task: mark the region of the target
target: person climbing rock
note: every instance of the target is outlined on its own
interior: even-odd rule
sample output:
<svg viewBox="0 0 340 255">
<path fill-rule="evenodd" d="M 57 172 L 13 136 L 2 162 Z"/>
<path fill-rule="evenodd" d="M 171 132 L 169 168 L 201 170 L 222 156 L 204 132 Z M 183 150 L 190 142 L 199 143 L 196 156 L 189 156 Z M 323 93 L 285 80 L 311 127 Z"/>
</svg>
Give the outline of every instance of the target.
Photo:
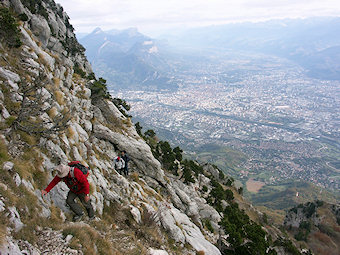
<svg viewBox="0 0 340 255">
<path fill-rule="evenodd" d="M 128 167 L 128 163 L 130 159 L 127 154 L 125 150 L 121 152 L 121 157 L 124 161 L 125 162 L 124 171 L 124 175 L 127 176 L 129 172 Z"/>
<path fill-rule="evenodd" d="M 114 165 L 116 172 L 117 170 L 119 174 L 122 174 L 122 170 L 123 171 L 125 166 L 125 162 L 121 157 L 117 156 L 114 161 Z"/>
<path fill-rule="evenodd" d="M 95 218 L 93 209 L 92 205 L 90 201 L 89 188 L 89 183 L 87 179 L 87 175 L 82 172 L 79 168 L 61 164 L 56 168 L 57 174 L 44 190 L 41 191 L 43 197 L 48 194 L 47 193 L 57 184 L 61 181 L 64 181 L 70 190 L 67 196 L 66 202 L 70 207 L 75 214 L 72 221 L 80 221 L 84 214 L 83 210 L 79 204 L 74 200 L 78 197 L 86 209 L 89 217 L 91 220 Z"/>
</svg>

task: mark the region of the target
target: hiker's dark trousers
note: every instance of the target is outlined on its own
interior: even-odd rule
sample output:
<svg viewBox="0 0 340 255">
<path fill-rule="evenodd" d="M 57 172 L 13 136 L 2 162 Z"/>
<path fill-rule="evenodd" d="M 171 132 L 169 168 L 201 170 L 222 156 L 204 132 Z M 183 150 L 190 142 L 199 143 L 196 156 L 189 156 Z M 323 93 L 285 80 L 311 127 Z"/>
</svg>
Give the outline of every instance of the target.
<svg viewBox="0 0 340 255">
<path fill-rule="evenodd" d="M 129 171 L 127 167 L 125 167 L 124 170 L 124 174 L 127 176 L 129 173 Z"/>
<path fill-rule="evenodd" d="M 83 215 L 83 210 L 78 202 L 77 202 L 74 200 L 78 197 L 86 209 L 89 217 L 93 217 L 94 215 L 94 211 L 91 203 L 90 200 L 87 202 L 85 202 L 85 195 L 84 193 L 78 194 L 73 193 L 75 192 L 69 191 L 66 201 L 68 205 L 69 205 L 72 211 L 77 215 Z"/>
</svg>

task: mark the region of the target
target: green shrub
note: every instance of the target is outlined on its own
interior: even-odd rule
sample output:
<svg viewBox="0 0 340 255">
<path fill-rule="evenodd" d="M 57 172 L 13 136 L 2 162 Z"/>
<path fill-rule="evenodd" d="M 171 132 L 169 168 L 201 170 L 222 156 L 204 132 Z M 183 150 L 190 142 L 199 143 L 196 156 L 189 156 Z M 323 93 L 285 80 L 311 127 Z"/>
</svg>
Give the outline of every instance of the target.
<svg viewBox="0 0 340 255">
<path fill-rule="evenodd" d="M 130 118 L 133 116 L 127 114 L 127 110 L 128 112 L 131 108 L 124 99 L 116 98 L 114 98 L 111 100 L 118 109 L 125 117 Z"/>
<path fill-rule="evenodd" d="M 188 184 L 189 183 L 191 182 L 192 183 L 196 182 L 195 181 L 192 176 L 191 170 L 188 168 L 184 168 L 183 171 L 184 183 Z"/>
<path fill-rule="evenodd" d="M 219 179 L 224 180 L 225 176 L 223 172 L 220 170 L 219 173 Z"/>
<path fill-rule="evenodd" d="M 74 68 L 74 73 L 78 74 L 83 78 L 87 77 L 86 76 L 86 72 L 85 72 L 80 68 L 78 63 L 75 64 L 73 70 Z"/>
<path fill-rule="evenodd" d="M 136 130 L 139 135 L 142 136 L 142 128 L 139 122 L 138 121 L 135 125 Z"/>
<path fill-rule="evenodd" d="M 63 46 L 70 56 L 74 56 L 77 54 L 79 54 L 84 55 L 85 49 L 77 40 L 75 37 L 70 37 L 66 36 L 66 38 L 61 42 Z"/>
<path fill-rule="evenodd" d="M 181 148 L 180 150 L 180 146 L 179 148 L 178 146 L 174 148 L 173 151 L 175 154 L 176 159 L 181 162 L 183 158 L 182 154 L 183 150 Z"/>
<path fill-rule="evenodd" d="M 312 202 L 308 202 L 308 203 L 304 205 L 303 210 L 303 212 L 307 218 L 310 218 L 316 211 L 316 204 L 315 204 Z"/>
<path fill-rule="evenodd" d="M 98 78 L 100 79 L 94 81 L 90 87 L 91 91 L 91 97 L 94 99 L 100 99 L 102 98 L 111 99 L 111 95 L 109 93 L 107 89 L 106 80 L 102 78 Z"/>
<path fill-rule="evenodd" d="M 22 13 L 18 15 L 18 18 L 22 21 L 28 21 L 28 16 L 24 13 Z"/>
<path fill-rule="evenodd" d="M 48 13 L 47 11 L 42 4 L 42 0 L 22 0 L 23 5 L 27 7 L 33 15 L 34 14 L 38 14 L 42 16 L 46 19 L 48 20 Z"/>
<path fill-rule="evenodd" d="M 16 117 L 15 116 L 11 116 L 7 118 L 5 122 L 7 126 L 11 126 L 16 119 Z"/>
<path fill-rule="evenodd" d="M 95 79 L 95 75 L 92 71 L 87 77 L 88 80 L 95 80 L 96 78 Z"/>
<path fill-rule="evenodd" d="M 206 219 L 204 223 L 205 227 L 212 233 L 214 233 L 214 229 L 211 224 L 210 220 Z"/>
<path fill-rule="evenodd" d="M 298 233 L 294 235 L 294 238 L 298 241 L 307 241 L 307 236 L 305 232 L 303 231 L 299 231 Z"/>
<path fill-rule="evenodd" d="M 203 172 L 203 167 L 196 162 L 192 160 L 185 160 L 182 163 L 185 167 L 189 168 L 191 171 L 195 173 L 195 176 L 198 176 L 198 174 L 202 174 Z"/>
<path fill-rule="evenodd" d="M 259 224 L 254 222 L 249 219 L 248 215 L 245 214 L 244 210 L 240 210 L 237 203 L 231 203 L 231 205 L 226 207 L 223 212 L 224 217 L 220 223 L 221 227 L 229 234 L 228 241 L 231 245 L 231 247 L 235 252 L 230 254 L 276 254 L 274 250 L 269 249 L 270 244 L 271 240 L 267 237 L 266 233 Z"/>
<path fill-rule="evenodd" d="M 9 10 L 9 9 L 2 7 L 0 7 L 0 37 L 9 47 L 13 47 L 17 48 L 21 46 L 22 44 L 21 40 L 20 39 L 20 31 L 19 33 L 18 25 L 15 19 Z"/>
<path fill-rule="evenodd" d="M 149 137 L 154 138 L 156 135 L 157 134 L 153 131 L 155 130 L 149 129 L 143 134 L 147 137 Z M 169 146 L 170 148 L 170 145 Z"/>
<path fill-rule="evenodd" d="M 302 221 L 299 226 L 300 229 L 304 229 L 308 231 L 312 230 L 311 229 L 311 223 L 308 221 Z"/>
<path fill-rule="evenodd" d="M 299 251 L 293 244 L 290 239 L 284 239 L 280 237 L 274 242 L 274 246 L 281 247 L 283 247 L 285 251 L 292 255 L 300 255 L 301 253 Z"/>
<path fill-rule="evenodd" d="M 227 180 L 226 182 L 225 180 L 225 185 L 230 186 L 231 187 L 234 182 L 234 179 L 232 177 L 228 177 Z"/>
<path fill-rule="evenodd" d="M 234 196 L 232 191 L 228 189 L 226 189 L 225 192 L 225 199 L 228 201 L 230 201 L 234 199 Z"/>
<path fill-rule="evenodd" d="M 268 224 L 268 217 L 266 213 L 263 213 L 262 219 L 263 223 Z"/>
</svg>

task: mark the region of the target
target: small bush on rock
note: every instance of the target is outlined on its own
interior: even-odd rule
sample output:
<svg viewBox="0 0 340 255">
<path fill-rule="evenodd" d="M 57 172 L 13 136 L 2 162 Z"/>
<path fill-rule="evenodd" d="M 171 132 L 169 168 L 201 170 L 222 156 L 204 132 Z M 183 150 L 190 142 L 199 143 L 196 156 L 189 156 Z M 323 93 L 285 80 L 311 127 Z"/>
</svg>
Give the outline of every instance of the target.
<svg viewBox="0 0 340 255">
<path fill-rule="evenodd" d="M 18 25 L 15 19 L 11 13 L 8 8 L 1 7 L 0 10 L 0 40 L 4 41 L 9 47 L 14 47 L 19 48 L 22 44 L 22 43 L 20 39 L 20 33 L 18 27 Z"/>
</svg>

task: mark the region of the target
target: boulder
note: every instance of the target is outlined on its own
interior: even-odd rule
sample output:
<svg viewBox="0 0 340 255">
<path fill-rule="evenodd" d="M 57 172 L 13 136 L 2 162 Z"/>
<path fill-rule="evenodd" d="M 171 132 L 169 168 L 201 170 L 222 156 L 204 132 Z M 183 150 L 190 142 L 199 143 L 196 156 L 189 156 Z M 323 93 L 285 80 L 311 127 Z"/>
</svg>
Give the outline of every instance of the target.
<svg viewBox="0 0 340 255">
<path fill-rule="evenodd" d="M 20 177 L 18 173 L 14 173 L 16 174 L 13 176 L 14 183 L 15 181 L 16 186 L 20 186 L 21 182 L 22 182 Z"/>
<path fill-rule="evenodd" d="M 221 217 L 217 211 L 211 206 L 203 203 L 199 205 L 199 212 L 201 219 L 208 219 L 217 223 L 221 220 Z"/>
<path fill-rule="evenodd" d="M 14 166 L 14 163 L 9 161 L 5 161 L 7 162 L 4 162 L 2 168 L 4 169 L 2 170 L 8 171 L 12 171 Z"/>
<path fill-rule="evenodd" d="M 11 0 L 10 3 L 11 1 L 11 6 L 16 13 L 25 13 L 25 9 L 20 0 Z"/>
<path fill-rule="evenodd" d="M 73 125 L 77 132 L 80 142 L 84 142 L 88 140 L 89 139 L 89 135 L 88 134 L 78 123 L 74 123 Z"/>
<path fill-rule="evenodd" d="M 0 248 L 0 254 L 21 255 L 23 254 L 20 249 L 16 241 L 11 238 L 10 236 L 6 236 L 2 242 L 1 241 Z"/>
<path fill-rule="evenodd" d="M 167 230 L 172 238 L 177 242 L 185 243 L 189 243 L 196 251 L 203 251 L 207 254 L 212 255 L 221 255 L 220 251 L 216 247 L 206 240 L 204 236 L 198 227 L 192 222 L 188 216 L 177 209 L 170 206 L 163 206 L 159 208 L 159 218 L 163 227 Z"/>
<path fill-rule="evenodd" d="M 0 212 L 3 212 L 5 209 L 5 204 L 1 199 L 0 201 Z"/>
<path fill-rule="evenodd" d="M 0 67 L 0 76 L 3 77 L 3 78 L 16 83 L 20 81 L 21 80 L 19 75 L 13 72 L 2 67 Z"/>
<path fill-rule="evenodd" d="M 68 159 L 65 153 L 60 147 L 60 146 L 54 143 L 50 140 L 48 140 L 45 138 L 41 138 L 41 142 L 43 145 L 44 143 L 46 148 L 53 156 L 53 158 L 62 160 L 60 161 L 63 162 L 68 162 Z"/>
<path fill-rule="evenodd" d="M 169 255 L 167 251 L 163 250 L 156 249 L 150 248 L 149 248 L 147 252 L 147 255 Z"/>
<path fill-rule="evenodd" d="M 57 207 L 58 207 L 65 212 L 70 212 L 70 210 L 68 206 L 66 204 L 66 200 L 69 189 L 64 182 L 60 182 L 48 193 L 50 194 L 50 198 Z"/>
<path fill-rule="evenodd" d="M 139 210 L 139 209 L 132 205 L 129 205 L 131 215 L 132 215 L 135 221 L 139 224 L 141 223 L 141 214 Z"/>
<path fill-rule="evenodd" d="M 49 39 L 51 35 L 51 31 L 48 23 L 45 18 L 39 15 L 33 15 L 31 19 L 30 20 L 31 29 L 34 34 L 34 35 L 38 37 L 40 42 L 46 47 Z"/>
<path fill-rule="evenodd" d="M 170 210 L 167 206 L 164 206 L 160 207 L 158 212 L 157 214 L 162 226 L 165 230 L 169 232 L 170 237 L 176 241 L 176 242 L 185 243 L 185 237 L 181 229 L 178 225 L 174 216 L 171 209 Z M 176 210 L 178 209 L 174 209 L 172 210 Z"/>
<path fill-rule="evenodd" d="M 16 208 L 17 207 L 10 206 L 12 207 L 8 207 L 9 213 L 9 218 L 10 222 L 14 225 L 15 229 L 15 233 L 16 232 L 20 231 L 23 227 L 24 225 L 21 220 L 20 216 Z"/>
</svg>

